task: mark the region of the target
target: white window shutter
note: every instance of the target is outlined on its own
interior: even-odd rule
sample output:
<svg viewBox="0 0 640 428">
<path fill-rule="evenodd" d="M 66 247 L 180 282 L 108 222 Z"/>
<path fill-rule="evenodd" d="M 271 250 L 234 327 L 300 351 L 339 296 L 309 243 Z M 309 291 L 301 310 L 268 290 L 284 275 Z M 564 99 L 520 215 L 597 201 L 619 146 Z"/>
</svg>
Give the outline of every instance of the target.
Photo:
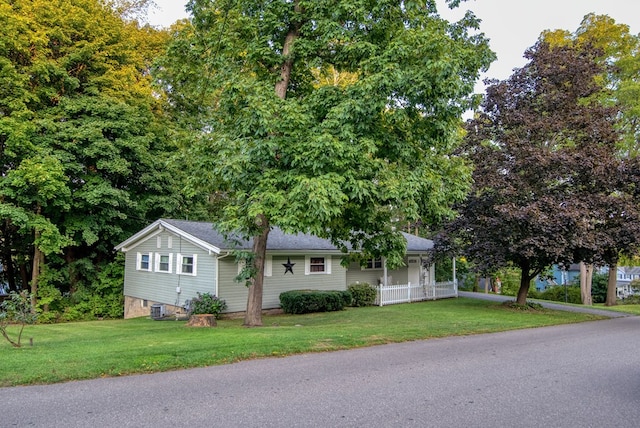
<svg viewBox="0 0 640 428">
<path fill-rule="evenodd" d="M 309 275 L 310 273 L 310 256 L 305 256 L 305 275 Z"/>
<path fill-rule="evenodd" d="M 197 275 L 197 254 L 193 254 L 193 270 L 192 275 L 195 276 Z"/>
<path fill-rule="evenodd" d="M 265 256 L 264 267 L 264 277 L 268 277 L 272 276 L 272 265 L 273 267 L 272 259 L 272 255 L 267 255 Z"/>
<path fill-rule="evenodd" d="M 331 274 L 332 264 L 332 257 L 330 256 L 326 256 L 325 259 L 325 270 L 326 274 Z"/>
</svg>

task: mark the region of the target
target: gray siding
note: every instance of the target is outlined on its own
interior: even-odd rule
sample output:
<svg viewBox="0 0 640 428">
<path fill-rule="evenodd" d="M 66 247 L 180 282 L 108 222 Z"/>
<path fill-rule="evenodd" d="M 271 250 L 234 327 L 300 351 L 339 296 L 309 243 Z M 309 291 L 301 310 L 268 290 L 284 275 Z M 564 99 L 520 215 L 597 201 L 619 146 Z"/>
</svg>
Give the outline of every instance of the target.
<svg viewBox="0 0 640 428">
<path fill-rule="evenodd" d="M 361 283 L 365 282 L 375 286 L 379 284 L 379 279 L 383 277 L 384 273 L 383 269 L 362 269 L 358 263 L 353 262 L 349 265 L 346 275 L 347 285 L 358 282 Z M 394 270 L 388 269 L 386 275 L 391 277 L 391 284 L 406 284 L 408 281 L 408 271 L 406 266 L 404 266 Z M 404 260 L 405 264 L 407 264 L 407 256 Z"/>
<path fill-rule="evenodd" d="M 272 255 L 272 276 L 265 276 L 263 296 L 263 309 L 280 308 L 279 295 L 285 291 L 300 289 L 335 290 L 346 290 L 346 269 L 340 265 L 340 257 L 324 256 L 328 258 L 331 257 L 331 274 L 313 274 L 305 275 L 305 256 L 300 256 Z M 226 301 L 228 307 L 227 312 L 237 312 L 246 310 L 248 290 L 244 284 L 237 283 L 234 279 L 238 271 L 237 265 L 232 258 L 219 258 L 220 274 L 219 279 L 220 283 L 219 296 Z M 293 264 L 293 276 L 291 272 L 284 274 L 285 268 L 281 265 L 287 262 L 288 257 Z"/>
<path fill-rule="evenodd" d="M 216 294 L 216 256 L 212 255 L 198 247 L 165 230 L 143 241 L 126 253 L 124 295 L 171 305 L 183 305 L 186 300 L 195 297 L 198 292 Z M 180 275 L 175 272 L 179 269 L 178 253 L 187 256 L 196 255 L 196 276 Z M 156 254 L 171 255 L 172 264 L 170 273 L 155 272 Z M 137 270 L 137 261 L 138 253 L 145 254 L 151 254 L 151 271 L 145 271 Z M 176 291 L 177 286 L 181 291 L 179 297 Z M 160 248 L 158 248 L 158 236 L 160 240 Z M 169 248 L 169 238 L 171 238 L 171 248 Z"/>
</svg>

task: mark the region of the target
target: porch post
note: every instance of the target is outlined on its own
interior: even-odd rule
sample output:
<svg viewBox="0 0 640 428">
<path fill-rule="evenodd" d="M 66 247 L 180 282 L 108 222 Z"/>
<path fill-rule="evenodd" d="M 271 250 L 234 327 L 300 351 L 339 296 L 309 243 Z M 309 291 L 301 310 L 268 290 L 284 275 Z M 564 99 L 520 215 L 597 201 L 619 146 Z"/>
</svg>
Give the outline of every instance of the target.
<svg viewBox="0 0 640 428">
<path fill-rule="evenodd" d="M 383 263 L 383 284 L 386 288 L 387 284 L 387 271 L 386 258 L 383 257 L 382 259 Z"/>
<path fill-rule="evenodd" d="M 452 262 L 452 271 L 454 287 L 454 290 L 457 290 L 457 285 L 456 266 L 456 259 L 457 258 L 453 257 Z"/>
</svg>

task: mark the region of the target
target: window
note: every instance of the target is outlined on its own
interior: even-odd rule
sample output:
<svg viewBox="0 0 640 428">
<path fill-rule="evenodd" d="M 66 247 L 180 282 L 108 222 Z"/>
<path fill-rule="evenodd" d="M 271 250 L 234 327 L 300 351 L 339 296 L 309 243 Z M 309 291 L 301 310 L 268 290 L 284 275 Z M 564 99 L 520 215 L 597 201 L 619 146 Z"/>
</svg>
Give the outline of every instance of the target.
<svg viewBox="0 0 640 428">
<path fill-rule="evenodd" d="M 181 269 L 181 273 L 184 273 L 193 274 L 194 262 L 193 257 L 183 256 L 182 259 Z"/>
<path fill-rule="evenodd" d="M 331 274 L 331 258 L 322 256 L 305 256 L 305 275 L 314 274 Z"/>
<path fill-rule="evenodd" d="M 267 255 L 265 256 L 264 265 L 264 276 L 267 277 L 272 277 L 273 265 L 272 255 Z M 240 260 L 237 265 L 237 273 L 240 274 L 242 270 L 245 266 L 245 262 L 244 260 Z"/>
<path fill-rule="evenodd" d="M 149 253 L 137 253 L 137 257 L 136 268 L 137 270 L 146 271 L 151 271 L 151 254 Z"/>
<path fill-rule="evenodd" d="M 362 269 L 382 269 L 383 265 L 382 258 L 378 258 L 374 259 L 368 259 Z"/>
<path fill-rule="evenodd" d="M 158 272 L 171 273 L 172 269 L 172 254 L 156 254 L 155 261 L 155 271 Z"/>
<path fill-rule="evenodd" d="M 325 261 L 324 257 L 314 257 L 310 258 L 310 273 L 317 273 L 324 272 L 325 270 Z"/>
<path fill-rule="evenodd" d="M 186 255 L 178 254 L 177 261 L 181 264 L 177 269 L 178 274 L 195 276 L 197 272 L 197 254 L 190 255 Z"/>
</svg>

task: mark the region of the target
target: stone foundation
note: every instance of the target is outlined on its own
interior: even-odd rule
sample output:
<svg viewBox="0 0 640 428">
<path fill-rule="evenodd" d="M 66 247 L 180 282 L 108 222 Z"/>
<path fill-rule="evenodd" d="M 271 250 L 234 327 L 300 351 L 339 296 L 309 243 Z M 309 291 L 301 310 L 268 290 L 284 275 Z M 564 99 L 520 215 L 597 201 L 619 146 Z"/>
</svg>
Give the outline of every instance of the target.
<svg viewBox="0 0 640 428">
<path fill-rule="evenodd" d="M 124 318 L 126 319 L 147 316 L 148 318 L 151 314 L 151 309 L 152 305 L 160 303 L 154 301 L 127 296 L 125 296 L 124 307 Z M 184 308 L 168 304 L 163 304 L 165 308 L 165 315 L 184 315 Z"/>
</svg>

